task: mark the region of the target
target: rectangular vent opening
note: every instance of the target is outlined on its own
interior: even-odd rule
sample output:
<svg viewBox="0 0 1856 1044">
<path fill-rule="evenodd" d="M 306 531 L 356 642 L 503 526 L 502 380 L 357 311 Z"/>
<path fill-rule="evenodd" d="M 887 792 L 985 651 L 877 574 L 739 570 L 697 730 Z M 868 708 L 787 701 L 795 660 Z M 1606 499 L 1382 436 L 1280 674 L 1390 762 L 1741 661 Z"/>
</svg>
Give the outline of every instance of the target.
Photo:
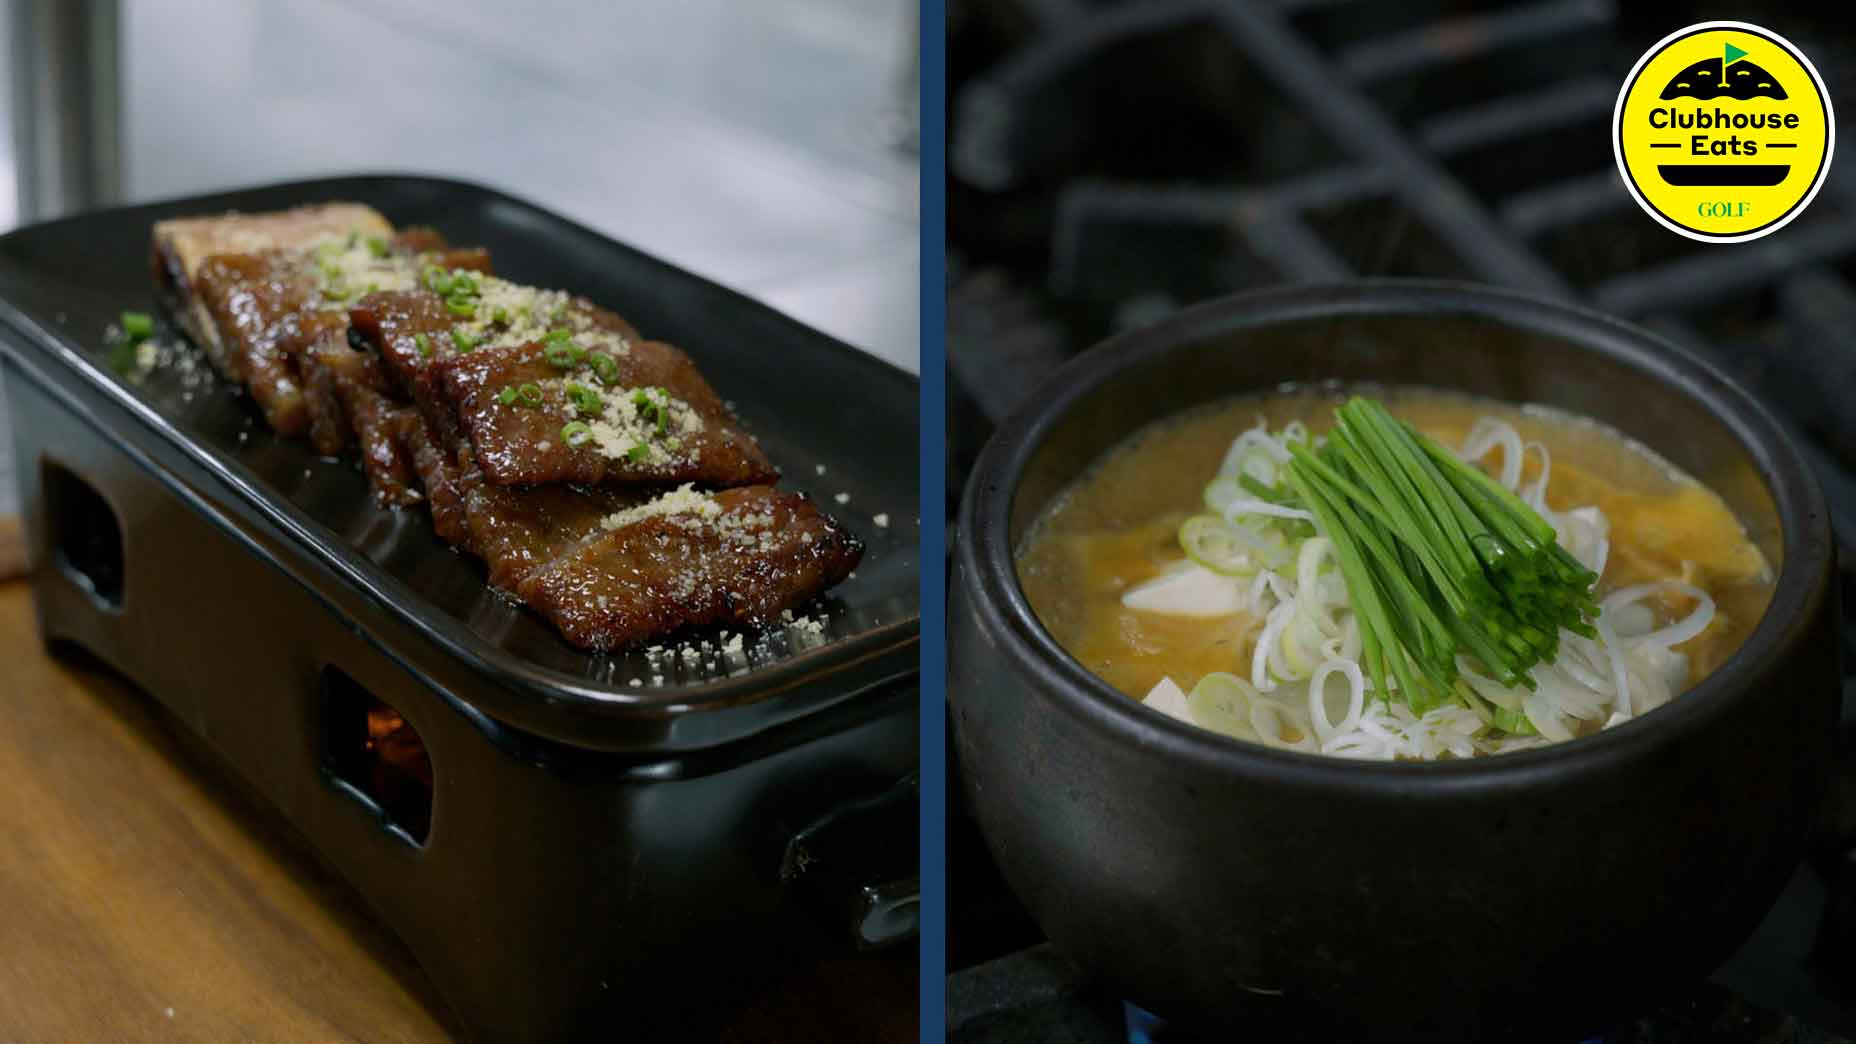
<svg viewBox="0 0 1856 1044">
<path fill-rule="evenodd" d="M 121 526 L 113 509 L 97 490 L 84 480 L 57 463 L 47 460 L 42 464 L 42 486 L 48 531 L 53 541 L 53 558 L 59 568 L 73 581 L 110 609 L 121 609 L 124 584 L 124 555 Z"/>
<path fill-rule="evenodd" d="M 417 730 L 399 711 L 370 692 L 338 667 L 324 666 L 320 677 L 322 760 L 327 772 L 350 786 L 354 795 L 370 805 L 386 822 L 416 844 L 423 845 L 429 833 L 434 792 L 433 771 L 429 754 Z"/>
</svg>

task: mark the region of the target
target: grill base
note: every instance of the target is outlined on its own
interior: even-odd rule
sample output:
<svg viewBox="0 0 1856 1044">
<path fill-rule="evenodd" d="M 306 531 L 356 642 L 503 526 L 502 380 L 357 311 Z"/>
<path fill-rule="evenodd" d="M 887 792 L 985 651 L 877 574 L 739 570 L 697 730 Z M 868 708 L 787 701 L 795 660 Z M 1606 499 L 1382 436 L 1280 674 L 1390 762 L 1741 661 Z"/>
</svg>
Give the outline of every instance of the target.
<svg viewBox="0 0 1856 1044">
<path fill-rule="evenodd" d="M 914 768 L 918 733 L 911 682 L 873 690 L 794 723 L 724 746 L 677 756 L 624 755 L 576 749 L 507 728 L 472 707 L 472 694 L 449 679 L 450 691 L 407 666 L 431 653 L 407 654 L 426 639 L 317 569 L 305 553 L 167 443 L 134 447 L 111 434 L 135 423 L 117 404 L 29 371 L 9 354 L 5 370 L 40 623 L 46 640 L 79 645 L 145 689 L 284 816 L 407 944 L 473 1038 L 504 1041 L 579 1039 L 623 1025 L 648 1040 L 657 1026 L 683 1033 L 727 1016 L 728 999 L 795 955 L 830 945 L 793 883 L 781 883 L 781 858 L 791 837 L 844 799 L 885 792 Z M 399 711 L 423 739 L 435 774 L 428 835 L 393 817 L 341 772 L 342 705 L 357 689 Z M 394 524 L 426 524 L 410 512 Z"/>
</svg>

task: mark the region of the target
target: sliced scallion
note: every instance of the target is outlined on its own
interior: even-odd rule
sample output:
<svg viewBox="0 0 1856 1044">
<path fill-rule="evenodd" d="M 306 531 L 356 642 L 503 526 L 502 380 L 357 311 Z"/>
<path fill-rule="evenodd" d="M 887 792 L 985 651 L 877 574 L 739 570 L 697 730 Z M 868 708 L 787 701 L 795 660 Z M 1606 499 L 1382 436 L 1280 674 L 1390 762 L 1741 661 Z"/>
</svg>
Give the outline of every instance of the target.
<svg viewBox="0 0 1856 1044">
<path fill-rule="evenodd" d="M 589 354 L 586 361 L 593 371 L 596 378 L 603 384 L 609 387 L 614 386 L 619 381 L 619 368 L 617 363 L 611 356 L 604 353 L 594 352 Z"/>
<path fill-rule="evenodd" d="M 668 415 L 667 394 L 660 388 L 651 388 L 637 390 L 632 397 L 634 406 L 640 418 L 649 418 L 653 422 L 658 436 L 665 434 L 668 426 Z"/>
<path fill-rule="evenodd" d="M 1250 723 L 1251 701 L 1257 697 L 1250 684 L 1229 673 L 1215 672 L 1203 677 L 1187 696 L 1187 711 L 1193 722 L 1204 728 L 1235 738 L 1255 740 L 1258 736 Z"/>
<path fill-rule="evenodd" d="M 586 359 L 586 351 L 573 341 L 555 341 L 547 343 L 544 349 L 544 356 L 549 364 L 555 368 L 565 370 L 574 368 Z"/>
<path fill-rule="evenodd" d="M 597 391 L 584 385 L 573 382 L 565 382 L 564 388 L 569 400 L 579 413 L 590 416 L 595 416 L 604 412 L 604 400 Z"/>
<path fill-rule="evenodd" d="M 1182 548 L 1193 562 L 1222 575 L 1236 577 L 1254 575 L 1260 567 L 1245 548 L 1241 547 L 1231 533 L 1231 526 L 1219 515 L 1204 514 L 1194 516 L 1181 525 L 1179 537 Z"/>
<path fill-rule="evenodd" d="M 120 315 L 120 325 L 125 337 L 132 342 L 138 342 L 152 336 L 154 329 L 153 317 L 147 313 L 136 311 L 122 311 Z"/>
</svg>

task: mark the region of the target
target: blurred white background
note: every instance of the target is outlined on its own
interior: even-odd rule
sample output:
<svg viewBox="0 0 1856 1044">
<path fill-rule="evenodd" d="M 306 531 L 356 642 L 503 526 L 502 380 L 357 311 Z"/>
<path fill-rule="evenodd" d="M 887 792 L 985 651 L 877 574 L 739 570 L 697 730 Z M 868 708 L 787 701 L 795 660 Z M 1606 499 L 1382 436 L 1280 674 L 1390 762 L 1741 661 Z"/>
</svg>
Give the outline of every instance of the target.
<svg viewBox="0 0 1856 1044">
<path fill-rule="evenodd" d="M 104 95 L 119 96 L 117 193 L 132 202 L 275 180 L 365 171 L 427 171 L 486 183 L 555 209 L 600 231 L 738 290 L 907 369 L 918 370 L 918 176 L 910 129 L 915 95 L 916 4 L 911 0 L 541 0 L 514 4 L 463 0 L 84 0 L 88 18 L 115 22 L 117 85 L 108 88 L 109 45 L 97 49 Z M 55 48 L 30 46 L 46 29 L 44 12 L 78 0 L 6 0 L 13 37 L 10 103 L 20 109 L 38 81 L 69 74 Z M 30 168 L 34 148 L 47 153 L 42 133 L 0 145 L 0 228 L 63 209 L 45 193 L 21 206 L 13 189 L 17 158 Z M 11 484 L 0 476 L 0 514 Z"/>
</svg>

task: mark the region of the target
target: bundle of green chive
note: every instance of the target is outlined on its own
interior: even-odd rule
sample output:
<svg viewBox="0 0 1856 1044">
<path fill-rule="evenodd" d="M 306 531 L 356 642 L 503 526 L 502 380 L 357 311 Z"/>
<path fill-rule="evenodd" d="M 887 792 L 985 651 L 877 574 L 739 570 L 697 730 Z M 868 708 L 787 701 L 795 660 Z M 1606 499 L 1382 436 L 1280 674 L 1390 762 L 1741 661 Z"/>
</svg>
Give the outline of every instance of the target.
<svg viewBox="0 0 1856 1044">
<path fill-rule="evenodd" d="M 1553 662 L 1562 628 L 1591 638 L 1599 609 L 1591 593 L 1597 576 L 1558 545 L 1553 528 L 1536 512 L 1493 479 L 1394 417 L 1378 402 L 1356 396 L 1336 410 L 1336 425 L 1319 451 L 1293 444 L 1282 487 L 1256 491 L 1309 510 L 1334 545 L 1362 637 L 1362 663 L 1380 695 L 1391 693 L 1390 678 L 1415 714 L 1458 700 L 1479 703 L 1460 681 L 1456 656 L 1466 653 L 1503 685 L 1535 687 L 1528 673 L 1536 664 Z M 1497 713 L 1496 724 L 1510 731 L 1530 731 L 1521 715 Z"/>
</svg>

